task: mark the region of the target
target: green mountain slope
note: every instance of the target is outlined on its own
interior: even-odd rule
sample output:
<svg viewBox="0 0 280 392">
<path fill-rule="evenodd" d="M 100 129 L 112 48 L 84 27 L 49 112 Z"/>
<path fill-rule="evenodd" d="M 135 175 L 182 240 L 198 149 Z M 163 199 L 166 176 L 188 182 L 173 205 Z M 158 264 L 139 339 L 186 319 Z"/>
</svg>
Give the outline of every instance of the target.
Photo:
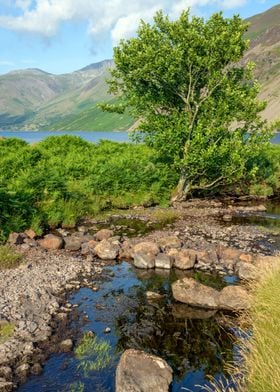
<svg viewBox="0 0 280 392">
<path fill-rule="evenodd" d="M 39 70 L 32 69 L 13 72 L 0 77 L 0 111 L 0 129 L 41 129 L 64 130 L 119 130 L 128 129 L 133 121 L 128 115 L 121 116 L 109 113 L 103 113 L 96 105 L 100 102 L 114 99 L 107 94 L 106 78 L 109 76 L 108 67 L 112 65 L 111 59 L 99 63 L 93 64 L 73 73 L 62 75 L 52 75 Z"/>
</svg>

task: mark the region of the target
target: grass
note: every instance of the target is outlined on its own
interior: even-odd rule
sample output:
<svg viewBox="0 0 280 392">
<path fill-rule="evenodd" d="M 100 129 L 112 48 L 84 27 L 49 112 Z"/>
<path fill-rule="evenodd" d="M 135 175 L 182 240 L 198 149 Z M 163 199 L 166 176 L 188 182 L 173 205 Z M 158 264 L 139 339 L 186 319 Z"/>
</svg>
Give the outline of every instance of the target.
<svg viewBox="0 0 280 392">
<path fill-rule="evenodd" d="M 264 278 L 258 283 L 254 285 L 253 290 L 255 299 L 253 308 L 250 316 L 252 323 L 253 333 L 253 337 L 249 344 L 250 351 L 245 357 L 246 361 L 247 379 L 246 392 L 280 392 L 280 341 L 279 343 L 280 330 L 280 267 L 275 271 L 271 271 L 266 273 Z"/>
<path fill-rule="evenodd" d="M 254 299 L 252 307 L 248 314 L 241 315 L 241 323 L 252 331 L 252 337 L 240 340 L 240 345 L 242 349 L 244 363 L 237 367 L 231 364 L 227 365 L 231 373 L 235 385 L 231 382 L 219 382 L 212 380 L 209 387 L 204 387 L 201 389 L 210 392 L 280 392 L 280 345 L 279 341 L 280 331 L 280 259 L 279 262 L 269 266 L 264 266 L 261 275 L 261 279 L 257 282 L 251 282 L 250 287 Z M 248 337 L 248 332 L 243 335 Z"/>
<path fill-rule="evenodd" d="M 12 323 L 7 323 L 2 325 L 0 323 L 0 344 L 2 344 L 13 334 L 14 326 Z"/>
<path fill-rule="evenodd" d="M 0 245 L 0 270 L 7 269 L 9 269 L 17 267 L 22 259 L 22 255 L 14 251 L 10 246 L 6 245 Z"/>
<path fill-rule="evenodd" d="M 98 371 L 102 369 L 106 368 L 111 361 L 111 354 L 110 356 L 111 347 L 109 343 L 105 340 L 94 336 L 93 337 L 85 334 L 82 339 L 80 343 L 75 350 L 75 355 L 80 361 L 79 368 L 83 370 L 85 375 L 92 371 Z"/>
</svg>

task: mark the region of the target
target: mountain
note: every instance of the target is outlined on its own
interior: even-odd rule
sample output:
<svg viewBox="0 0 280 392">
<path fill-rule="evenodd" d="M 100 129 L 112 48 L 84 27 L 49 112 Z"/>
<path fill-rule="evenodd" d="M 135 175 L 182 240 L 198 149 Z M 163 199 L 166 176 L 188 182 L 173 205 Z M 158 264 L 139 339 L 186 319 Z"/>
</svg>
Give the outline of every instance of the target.
<svg viewBox="0 0 280 392">
<path fill-rule="evenodd" d="M 114 97 L 108 95 L 106 81 L 109 75 L 108 68 L 113 65 L 112 59 L 89 65 L 75 72 L 61 75 L 54 75 L 38 69 L 31 69 L 16 71 L 0 76 L 0 129 L 40 129 L 63 130 L 122 130 L 127 129 L 133 124 L 133 120 L 128 116 L 102 112 L 97 106 L 97 102 L 114 101 Z M 269 103 L 263 113 L 263 117 L 269 120 L 279 119 L 280 96 L 280 4 L 262 13 L 245 20 L 251 24 L 245 36 L 251 40 L 250 48 L 245 55 L 243 62 L 250 60 L 256 62 L 255 75 L 262 85 L 260 97 Z"/>
<path fill-rule="evenodd" d="M 57 75 L 50 74 L 38 69 L 31 69 L 16 71 L 0 76 L 0 128 L 5 129 L 9 128 L 14 129 L 90 130 L 119 130 L 128 129 L 132 124 L 132 120 L 128 115 L 119 116 L 118 114 L 104 113 L 95 105 L 99 102 L 116 100 L 107 94 L 106 79 L 109 75 L 108 68 L 113 65 L 112 60 L 104 60 L 69 74 Z"/>
<path fill-rule="evenodd" d="M 251 60 L 256 63 L 255 74 L 256 78 L 260 81 L 262 87 L 260 95 L 259 94 L 260 99 L 266 100 L 268 104 L 263 113 L 263 117 L 269 120 L 275 120 L 280 118 L 280 35 L 280 4 L 262 13 L 245 20 L 251 24 L 245 36 L 251 40 L 250 48 L 247 52 L 244 59 L 246 61 Z"/>
</svg>

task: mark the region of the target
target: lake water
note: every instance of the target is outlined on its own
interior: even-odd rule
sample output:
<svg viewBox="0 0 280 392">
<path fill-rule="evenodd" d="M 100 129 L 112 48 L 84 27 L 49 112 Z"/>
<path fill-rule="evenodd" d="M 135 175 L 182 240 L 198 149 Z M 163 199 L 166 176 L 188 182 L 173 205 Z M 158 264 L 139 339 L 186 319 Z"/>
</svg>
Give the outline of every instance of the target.
<svg viewBox="0 0 280 392">
<path fill-rule="evenodd" d="M 129 141 L 129 133 L 124 131 L 118 132 L 113 132 L 91 131 L 0 131 L 0 137 L 13 137 L 22 139 L 29 143 L 35 143 L 40 141 L 44 139 L 49 136 L 73 135 L 78 136 L 90 142 L 97 142 L 102 139 L 120 142 L 125 142 Z M 273 144 L 280 144 L 280 133 L 277 133 L 275 137 L 271 140 Z"/>
<path fill-rule="evenodd" d="M 113 132 L 91 131 L 73 131 L 69 132 L 65 131 L 0 131 L 0 137 L 8 137 L 19 138 L 24 140 L 29 143 L 35 143 L 40 141 L 50 136 L 56 136 L 69 135 L 78 136 L 90 142 L 97 142 L 103 139 L 108 140 L 119 142 L 125 142 L 129 141 L 129 132 Z"/>
</svg>

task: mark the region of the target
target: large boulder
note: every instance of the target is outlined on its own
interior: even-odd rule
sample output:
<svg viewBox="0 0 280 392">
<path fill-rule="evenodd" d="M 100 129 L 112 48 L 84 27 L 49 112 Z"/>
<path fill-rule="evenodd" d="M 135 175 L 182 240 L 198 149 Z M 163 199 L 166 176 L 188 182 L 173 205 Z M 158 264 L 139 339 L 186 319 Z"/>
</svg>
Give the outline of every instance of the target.
<svg viewBox="0 0 280 392">
<path fill-rule="evenodd" d="M 134 254 L 134 259 L 133 263 L 136 268 L 145 269 L 150 269 L 155 267 L 155 257 L 152 255 L 151 254 L 138 252 Z"/>
<path fill-rule="evenodd" d="M 182 249 L 178 251 L 177 254 L 174 254 L 174 267 L 184 270 L 191 269 L 194 267 L 196 260 L 196 251 L 195 251 L 191 249 Z"/>
<path fill-rule="evenodd" d="M 238 286 L 228 286 L 224 288 L 223 288 L 221 292 L 219 293 L 218 304 L 219 308 L 221 309 L 233 311 L 239 311 L 247 309 L 250 307 L 250 298 L 248 293 L 247 290 L 242 287 Z"/>
<path fill-rule="evenodd" d="M 111 237 L 115 234 L 114 233 L 112 230 L 108 229 L 102 229 L 98 231 L 95 235 L 96 240 L 100 241 L 109 239 Z"/>
<path fill-rule="evenodd" d="M 122 355 L 116 370 L 116 392 L 168 392 L 170 383 L 172 382 L 172 370 L 166 362 L 162 359 L 153 355 L 137 350 L 130 349 L 125 351 Z"/>
<path fill-rule="evenodd" d="M 114 260 L 118 257 L 119 251 L 120 250 L 119 245 L 113 243 L 105 239 L 103 240 L 95 246 L 95 251 L 97 255 L 100 259 L 109 260 Z"/>
<path fill-rule="evenodd" d="M 218 298 L 219 300 L 219 292 L 212 288 L 204 285 L 196 281 L 195 279 L 186 277 L 173 283 L 172 288 L 173 297 L 178 301 L 192 306 L 204 308 L 209 309 L 218 309 L 219 305 Z"/>
<path fill-rule="evenodd" d="M 236 271 L 238 275 L 239 278 L 245 280 L 253 280 L 257 279 L 260 274 L 260 272 L 254 265 L 247 262 L 238 262 L 236 266 Z"/>
<path fill-rule="evenodd" d="M 164 269 L 171 269 L 173 264 L 173 261 L 171 257 L 165 254 L 161 253 L 157 255 L 155 259 L 155 268 Z"/>
<path fill-rule="evenodd" d="M 176 248 L 181 248 L 182 244 L 182 241 L 176 236 L 166 236 L 168 237 L 163 237 L 158 240 L 158 243 L 160 247 L 164 249 L 169 248 L 173 248 L 178 249 Z"/>
<path fill-rule="evenodd" d="M 48 250 L 57 250 L 63 248 L 64 242 L 64 241 L 61 237 L 51 234 L 47 234 L 43 239 L 39 241 L 39 245 L 44 248 Z"/>
<path fill-rule="evenodd" d="M 148 254 L 154 256 L 156 256 L 160 251 L 160 250 L 157 244 L 153 242 L 145 241 L 146 242 L 141 242 L 135 245 L 133 249 L 134 254 L 139 253 Z"/>
</svg>

